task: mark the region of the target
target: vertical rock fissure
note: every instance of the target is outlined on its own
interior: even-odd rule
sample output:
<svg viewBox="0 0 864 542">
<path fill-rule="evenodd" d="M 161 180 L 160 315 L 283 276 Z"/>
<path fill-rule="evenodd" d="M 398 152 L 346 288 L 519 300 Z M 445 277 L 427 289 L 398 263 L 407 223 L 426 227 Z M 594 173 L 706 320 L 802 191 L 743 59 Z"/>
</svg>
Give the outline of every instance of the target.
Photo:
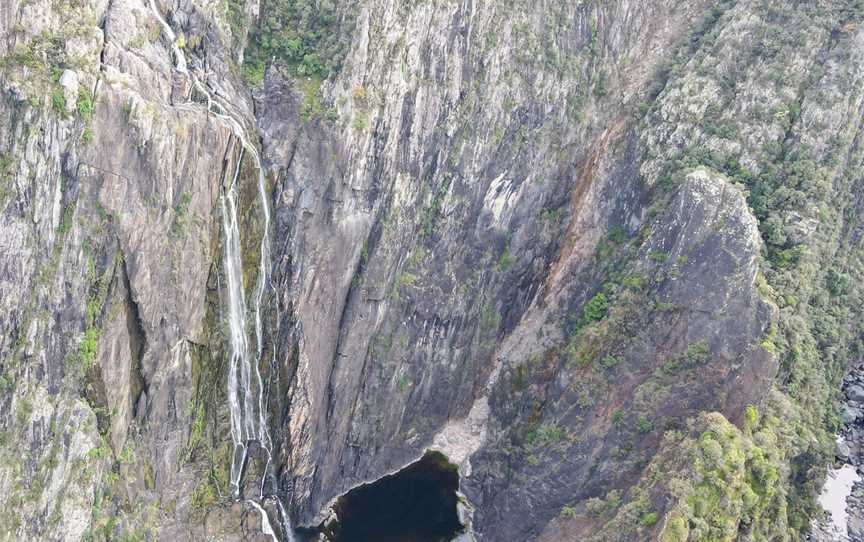
<svg viewBox="0 0 864 542">
<path fill-rule="evenodd" d="M 229 127 L 241 146 L 230 183 L 222 183 L 220 201 L 223 223 L 224 239 L 223 264 L 226 277 L 228 326 L 231 349 L 227 385 L 233 447 L 230 472 L 231 496 L 236 500 L 242 499 L 243 476 L 250 443 L 256 442 L 266 455 L 257 498 L 244 498 L 246 502 L 261 514 L 261 528 L 263 533 L 278 541 L 267 511 L 261 504 L 269 497 L 274 498 L 280 518 L 281 528 L 287 541 L 293 542 L 293 532 L 288 515 L 278 496 L 278 479 L 271 477 L 276 490 L 272 496 L 265 493 L 266 482 L 272 469 L 272 448 L 264 404 L 264 383 L 259 368 L 264 349 L 262 307 L 268 283 L 271 256 L 269 231 L 271 219 L 265 178 L 259 154 L 249 138 L 243 125 L 231 111 L 231 104 L 215 98 L 190 70 L 184 54 L 177 42 L 177 36 L 160 14 L 153 0 L 149 0 L 150 10 L 171 42 L 175 70 L 189 78 L 193 89 L 205 97 L 207 114 L 212 115 Z M 248 155 L 256 171 L 262 227 L 257 281 L 252 295 L 254 350 L 250 344 L 247 300 L 243 280 L 241 235 L 237 203 L 239 195 L 238 188 L 243 158 Z"/>
</svg>

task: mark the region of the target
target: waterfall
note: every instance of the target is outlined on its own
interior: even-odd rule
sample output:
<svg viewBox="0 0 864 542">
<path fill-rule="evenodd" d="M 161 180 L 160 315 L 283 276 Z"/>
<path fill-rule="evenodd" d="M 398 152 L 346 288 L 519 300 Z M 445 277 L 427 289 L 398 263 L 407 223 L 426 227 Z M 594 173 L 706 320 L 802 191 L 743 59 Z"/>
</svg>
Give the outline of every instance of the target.
<svg viewBox="0 0 864 542">
<path fill-rule="evenodd" d="M 278 542 L 278 538 L 276 536 L 270 523 L 268 513 L 256 502 L 249 499 L 248 503 L 260 513 L 261 517 L 261 529 L 263 534 L 269 535 L 274 542 Z"/>
<path fill-rule="evenodd" d="M 190 70 L 185 55 L 177 43 L 176 34 L 160 14 L 153 0 L 149 0 L 150 9 L 170 40 L 176 70 L 189 78 L 194 89 L 206 98 L 206 111 L 228 126 L 241 145 L 230 183 L 221 182 L 223 192 L 220 198 L 224 235 L 224 268 L 227 285 L 227 310 L 231 351 L 229 363 L 227 388 L 231 425 L 231 434 L 234 447 L 231 462 L 230 481 L 233 498 L 240 499 L 249 442 L 256 441 L 266 454 L 266 461 L 260 484 L 259 501 L 265 501 L 265 485 L 272 461 L 272 445 L 269 433 L 264 402 L 264 386 L 260 371 L 264 343 L 261 307 L 269 279 L 269 271 L 271 263 L 269 230 L 271 220 L 264 172 L 257 149 L 250 140 L 238 114 L 232 112 L 231 103 L 222 101 L 211 93 Z M 258 276 L 251 302 L 253 307 L 255 341 L 253 350 L 250 346 L 247 323 L 248 309 L 243 281 L 242 252 L 237 203 L 241 164 L 245 155 L 250 157 L 256 170 L 263 232 L 260 247 Z M 278 542 L 267 512 L 257 500 L 244 500 L 260 513 L 262 518 L 262 532 Z M 281 501 L 277 496 L 276 501 L 282 527 L 288 542 L 294 542 L 290 519 Z"/>
<path fill-rule="evenodd" d="M 230 337 L 231 353 L 228 378 L 228 399 L 231 422 L 231 432 L 234 448 L 231 464 L 231 478 L 232 494 L 239 497 L 243 466 L 246 458 L 246 443 L 259 437 L 254 425 L 255 418 L 250 400 L 252 389 L 249 347 L 246 332 L 246 316 L 247 308 L 243 288 L 243 277 L 239 227 L 236 206 L 236 191 L 243 154 L 241 149 L 231 183 L 220 199 L 225 239 L 224 244 L 224 264 L 227 286 L 227 309 Z"/>
</svg>

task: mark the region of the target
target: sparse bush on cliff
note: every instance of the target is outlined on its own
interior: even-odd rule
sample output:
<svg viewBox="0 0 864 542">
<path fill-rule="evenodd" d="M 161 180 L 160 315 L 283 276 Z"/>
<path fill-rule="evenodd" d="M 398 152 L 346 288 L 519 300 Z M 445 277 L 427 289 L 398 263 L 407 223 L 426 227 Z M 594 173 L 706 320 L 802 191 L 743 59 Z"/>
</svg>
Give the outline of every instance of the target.
<svg viewBox="0 0 864 542">
<path fill-rule="evenodd" d="M 600 292 L 593 297 L 585 306 L 584 311 L 584 316 L 587 321 L 591 322 L 595 322 L 603 319 L 605 316 L 609 307 L 609 301 L 607 297 L 604 293 Z"/>
</svg>

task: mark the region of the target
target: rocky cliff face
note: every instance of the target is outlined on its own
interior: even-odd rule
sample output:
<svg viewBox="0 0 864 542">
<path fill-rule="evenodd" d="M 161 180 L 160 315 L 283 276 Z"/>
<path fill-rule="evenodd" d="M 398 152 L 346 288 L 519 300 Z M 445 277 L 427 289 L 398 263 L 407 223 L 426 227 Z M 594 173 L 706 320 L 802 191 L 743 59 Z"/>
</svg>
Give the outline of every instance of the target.
<svg viewBox="0 0 864 542">
<path fill-rule="evenodd" d="M 864 5 L 854 0 L 829 2 L 755 1 L 358 2 L 146 0 L 11 0 L 0 12 L 0 539 L 378 540 L 400 536 L 413 540 L 796 540 L 821 516 L 815 497 L 831 455 L 842 375 L 861 358 L 862 164 Z M 239 338 L 248 343 L 260 376 L 260 436 L 244 436 L 239 470 L 233 402 L 257 395 L 255 385 L 236 396 L 228 387 Z M 247 329 L 231 325 L 230 271 L 241 270 Z M 238 256 L 232 260 L 225 200 L 237 195 Z M 435 525 L 401 525 L 399 515 L 446 508 Z M 366 513 L 393 530 L 360 533 Z M 259 199 L 257 154 L 261 156 L 265 201 Z"/>
</svg>

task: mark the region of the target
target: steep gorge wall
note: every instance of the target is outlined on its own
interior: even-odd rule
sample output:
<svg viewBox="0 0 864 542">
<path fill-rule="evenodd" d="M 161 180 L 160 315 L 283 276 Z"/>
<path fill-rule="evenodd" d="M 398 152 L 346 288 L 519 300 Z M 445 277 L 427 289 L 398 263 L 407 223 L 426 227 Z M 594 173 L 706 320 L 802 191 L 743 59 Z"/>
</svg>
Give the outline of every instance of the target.
<svg viewBox="0 0 864 542">
<path fill-rule="evenodd" d="M 258 128 L 272 190 L 274 267 L 265 371 L 281 494 L 296 523 L 311 527 L 326 518 L 331 500 L 353 487 L 401 469 L 432 447 L 458 464 L 476 538 L 486 540 L 793 539 L 807 528 L 813 487 L 830 452 L 831 399 L 860 339 L 860 155 L 862 7 L 853 2 L 476 2 L 336 4 L 347 46 L 338 70 L 306 77 L 278 61 L 244 83 L 237 57 L 256 12 L 282 6 L 231 1 L 217 5 L 193 1 L 156 2 L 208 85 Z M 266 540 L 257 513 L 226 498 L 230 443 L 225 387 L 219 198 L 224 171 L 237 161 L 238 146 L 229 129 L 190 100 L 189 80 L 172 69 L 171 47 L 143 0 L 14 3 L 0 8 L 5 121 L 0 129 L 0 402 L 3 406 L 0 476 L 6 538 L 164 537 Z M 253 263 L 260 230 L 250 163 L 244 164 L 244 256 Z"/>
<path fill-rule="evenodd" d="M 217 360 L 222 346 L 217 281 L 220 253 L 218 199 L 225 169 L 234 167 L 239 147 L 229 127 L 206 115 L 203 105 L 187 105 L 188 82 L 172 70 L 173 60 L 147 3 L 118 1 L 110 2 L 31 2 L 13 6 L 4 33 L 3 213 L 2 346 L 4 389 L 3 536 L 10 540 L 28 536 L 49 540 L 76 540 L 85 535 L 111 538 L 148 532 L 187 537 L 198 528 L 190 519 L 190 498 L 211 469 L 207 460 L 190 461 L 201 436 L 204 381 L 201 368 L 209 363 L 219 385 L 209 387 L 217 399 L 220 427 L 224 427 L 224 383 Z M 220 38 L 201 17 L 178 14 L 204 44 Z M 227 70 L 215 55 L 207 59 L 211 70 Z M 215 460 L 226 469 L 228 451 Z M 235 532 L 242 527 L 236 517 L 229 528 Z M 249 109 L 240 92 L 234 102 Z M 231 84 L 227 74 L 220 85 Z"/>
</svg>

